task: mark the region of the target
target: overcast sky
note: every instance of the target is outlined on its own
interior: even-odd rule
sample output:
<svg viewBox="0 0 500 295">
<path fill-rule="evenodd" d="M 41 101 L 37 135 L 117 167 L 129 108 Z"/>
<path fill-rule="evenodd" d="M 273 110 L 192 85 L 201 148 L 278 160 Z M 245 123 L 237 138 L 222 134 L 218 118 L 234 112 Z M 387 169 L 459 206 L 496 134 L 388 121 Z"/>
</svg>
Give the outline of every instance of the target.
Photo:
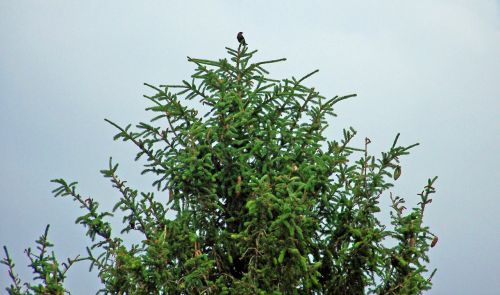
<svg viewBox="0 0 500 295">
<path fill-rule="evenodd" d="M 81 210 L 70 200 L 52 198 L 50 179 L 62 177 L 70 181 L 79 181 L 79 190 L 110 208 L 118 196 L 99 172 L 111 156 L 121 164 L 120 175 L 136 188 L 150 190 L 151 178 L 140 176 L 140 163 L 134 163 L 135 148 L 126 143 L 112 141 L 115 130 L 102 119 L 109 118 L 120 124 L 149 120 L 143 94 L 152 92 L 141 83 L 174 83 L 189 77 L 193 69 L 185 57 L 225 58 L 225 46 L 236 47 L 236 32 L 243 31 L 251 49 L 259 49 L 258 59 L 287 58 L 287 62 L 268 67 L 275 78 L 299 76 L 318 68 L 320 72 L 308 82 L 326 96 L 357 93 L 358 97 L 340 104 L 336 110 L 339 117 L 331 120 L 330 139 L 334 139 L 344 127 L 352 126 L 359 131 L 358 142 L 367 137 L 371 138 L 373 152 L 389 147 L 398 131 L 404 144 L 421 143 L 410 156 L 402 159 L 403 174 L 393 191 L 414 204 L 427 178 L 438 175 L 437 194 L 427 211 L 425 221 L 440 238 L 438 246 L 430 251 L 430 268 L 438 267 L 431 294 L 497 294 L 500 289 L 500 172 L 500 1 L 380 1 L 201 1 L 49 1 L 0 0 L 0 209 L 0 245 L 7 245 L 17 264 L 17 270 L 26 278 L 28 274 L 23 249 L 32 245 L 47 224 L 51 224 L 50 238 L 60 258 L 83 253 L 88 242 L 82 227 L 73 223 Z M 88 264 L 82 264 L 69 272 L 67 287 L 75 294 L 90 294 L 98 289 L 98 278 L 87 272 Z M 7 271 L 0 269 L 0 288 L 7 284 Z"/>
</svg>

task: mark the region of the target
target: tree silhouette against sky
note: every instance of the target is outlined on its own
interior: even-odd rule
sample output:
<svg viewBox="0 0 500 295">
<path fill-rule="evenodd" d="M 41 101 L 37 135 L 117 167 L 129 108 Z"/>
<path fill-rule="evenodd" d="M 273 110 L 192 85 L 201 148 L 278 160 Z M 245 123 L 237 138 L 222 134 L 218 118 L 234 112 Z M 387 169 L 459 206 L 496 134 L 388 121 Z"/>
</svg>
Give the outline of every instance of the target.
<svg viewBox="0 0 500 295">
<path fill-rule="evenodd" d="M 120 198 L 111 212 L 101 211 L 96 199 L 84 197 L 76 191 L 76 184 L 55 178 L 55 197 L 72 197 L 85 212 L 76 222 L 85 226 L 93 244 L 84 255 L 60 263 L 50 249 L 52 245 L 48 240 L 48 226 L 38 242 L 37 250 L 26 249 L 35 278 L 35 282 L 23 284 L 14 271 L 14 264 L 5 248 L 4 260 L 13 282 L 7 289 L 10 294 L 63 294 L 66 272 L 74 262 L 89 261 L 92 268 L 97 268 L 103 293 L 122 294 L 416 294 L 431 288 L 434 271 L 429 273 L 426 267 L 428 250 L 437 243 L 437 238 L 423 223 L 424 210 L 430 202 L 436 178 L 430 179 L 419 196 L 421 200 L 417 207 L 407 209 L 403 198 L 392 196 L 389 190 L 401 175 L 400 158 L 416 145 L 398 146 L 399 133 L 387 151 L 376 157 L 369 153 L 370 139 L 366 138 L 362 147 L 352 147 L 351 141 L 357 132 L 352 128 L 345 129 L 341 138 L 330 140 L 323 135 L 337 103 L 355 95 L 325 97 L 304 83 L 315 71 L 299 79 L 272 80 L 264 66 L 286 59 L 252 62 L 256 52 L 241 43 L 238 49 L 227 48 L 228 57 L 219 60 L 187 59 L 197 66 L 191 80 L 177 85 L 150 86 L 157 93 L 146 97 L 152 103 L 148 110 L 154 114 L 150 122 L 122 127 L 107 119 L 119 131 L 114 139 L 132 142 L 139 149 L 135 160 L 145 159 L 144 172 L 156 176 L 153 186 L 157 192 L 140 192 L 130 187 L 118 175 L 118 166 L 110 159 L 108 168 L 101 172 L 119 192 Z M 379 198 L 391 198 L 390 224 L 381 224 Z M 122 237 L 132 231 L 141 232 L 142 242 L 135 244 L 126 244 Z M 122 228 L 112 228 L 109 220 L 117 211 L 124 215 Z M 205 106 L 197 109 L 185 106 L 184 101 L 193 100 Z M 175 218 L 167 218 L 167 211 L 175 212 Z M 168 203 L 160 201 L 168 194 Z"/>
</svg>

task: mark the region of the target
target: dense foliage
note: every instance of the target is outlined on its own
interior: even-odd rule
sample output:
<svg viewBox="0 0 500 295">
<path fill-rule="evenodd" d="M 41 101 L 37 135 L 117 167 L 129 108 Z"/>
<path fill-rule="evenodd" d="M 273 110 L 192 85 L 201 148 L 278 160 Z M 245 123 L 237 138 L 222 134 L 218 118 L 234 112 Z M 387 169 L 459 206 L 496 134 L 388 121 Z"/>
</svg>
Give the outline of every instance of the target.
<svg viewBox="0 0 500 295">
<path fill-rule="evenodd" d="M 185 81 L 180 85 L 152 87 L 157 93 L 148 97 L 154 117 L 150 122 L 122 127 L 110 121 L 120 131 L 114 138 L 134 143 L 139 151 L 136 158 L 146 161 L 144 172 L 157 176 L 153 185 L 161 194 L 138 192 L 117 176 L 118 166 L 111 161 L 102 173 L 119 192 L 120 197 L 112 212 L 101 212 L 97 201 L 82 196 L 76 190 L 76 185 L 57 178 L 55 196 L 74 198 L 86 212 L 76 220 L 85 226 L 93 244 L 84 258 L 76 258 L 60 266 L 54 255 L 47 255 L 47 231 L 38 243 L 45 244 L 39 256 L 27 251 L 40 284 L 23 286 L 13 269 L 13 263 L 7 252 L 3 263 L 9 267 L 13 283 L 8 289 L 10 294 L 38 293 L 62 294 L 66 270 L 74 261 L 87 260 L 95 267 L 102 282 L 102 292 L 109 294 L 417 294 L 432 287 L 426 267 L 427 252 L 438 240 L 423 223 L 424 210 L 431 201 L 434 179 L 429 180 L 421 194 L 419 206 L 406 210 L 403 198 L 393 197 L 388 190 L 401 175 L 400 157 L 407 154 L 411 146 L 398 146 L 398 135 L 388 150 L 376 158 L 368 152 L 370 141 L 367 137 L 363 146 L 354 149 L 350 142 L 357 132 L 352 128 L 344 130 L 342 138 L 330 141 L 323 135 L 337 103 L 351 96 L 327 98 L 303 83 L 315 71 L 299 79 L 272 80 L 263 66 L 284 59 L 252 63 L 254 52 L 241 44 L 237 50 L 226 48 L 230 58 L 217 61 L 189 58 L 197 67 L 191 82 Z M 379 198 L 392 199 L 391 225 L 380 223 Z M 115 210 L 125 214 L 120 234 L 109 224 Z M 130 231 L 140 232 L 144 239 L 138 244 L 129 245 L 121 238 Z M 205 107 L 196 109 L 186 106 L 186 99 L 201 103 Z M 167 210 L 175 211 L 175 218 L 167 219 Z"/>
</svg>

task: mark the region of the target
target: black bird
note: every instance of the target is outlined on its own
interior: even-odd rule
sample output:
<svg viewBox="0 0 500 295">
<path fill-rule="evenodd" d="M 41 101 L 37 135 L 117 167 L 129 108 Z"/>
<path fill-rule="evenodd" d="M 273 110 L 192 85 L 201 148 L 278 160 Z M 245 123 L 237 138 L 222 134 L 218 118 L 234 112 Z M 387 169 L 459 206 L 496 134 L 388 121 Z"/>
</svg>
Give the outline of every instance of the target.
<svg viewBox="0 0 500 295">
<path fill-rule="evenodd" d="M 248 45 L 247 44 L 244 37 L 243 36 L 243 32 L 239 32 L 237 35 L 237 38 L 238 42 L 244 46 Z"/>
</svg>

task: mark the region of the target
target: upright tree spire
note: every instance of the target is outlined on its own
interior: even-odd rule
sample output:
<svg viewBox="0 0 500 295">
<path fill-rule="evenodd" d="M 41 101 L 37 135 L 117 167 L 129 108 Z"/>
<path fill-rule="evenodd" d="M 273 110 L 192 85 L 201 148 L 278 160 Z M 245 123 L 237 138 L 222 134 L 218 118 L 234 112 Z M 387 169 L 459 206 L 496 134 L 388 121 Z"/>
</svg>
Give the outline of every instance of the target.
<svg viewBox="0 0 500 295">
<path fill-rule="evenodd" d="M 114 209 L 124 212 L 122 234 L 110 230 L 109 212 L 99 213 L 96 201 L 88 202 L 76 192 L 75 185 L 59 179 L 55 196 L 72 196 L 88 213 L 76 220 L 88 228 L 87 234 L 95 241 L 86 258 L 98 269 L 105 292 L 135 294 L 363 294 L 367 292 L 379 294 L 416 294 L 431 287 L 431 280 L 425 277 L 428 248 L 434 237 L 422 222 L 425 207 L 430 201 L 435 179 L 430 180 L 421 194 L 419 206 L 408 211 L 403 207 L 404 198 L 392 197 L 392 226 L 381 224 L 376 214 L 381 211 L 378 200 L 392 196 L 387 191 L 401 175 L 400 158 L 416 145 L 398 146 L 398 134 L 391 147 L 378 158 L 369 153 L 369 138 L 362 147 L 353 147 L 350 142 L 357 132 L 352 128 L 345 129 L 341 138 L 329 139 L 324 135 L 337 103 L 355 95 L 325 97 L 305 83 L 317 70 L 300 78 L 272 79 L 264 66 L 286 59 L 254 62 L 255 50 L 250 52 L 240 32 L 238 49 L 227 48 L 228 58 L 216 60 L 187 58 L 196 68 L 190 80 L 177 85 L 148 86 L 157 93 L 145 97 L 152 103 L 148 110 L 154 114 L 150 122 L 137 124 L 135 130 L 107 121 L 120 131 L 114 138 L 132 142 L 138 149 L 136 160 L 142 158 L 146 161 L 143 172 L 155 175 L 154 187 L 161 193 L 142 193 L 128 186 L 118 175 L 118 166 L 111 161 L 102 173 L 119 192 L 120 198 Z M 142 233 L 143 237 L 141 244 L 127 245 L 120 236 L 131 231 Z M 208 107 L 205 113 L 186 105 L 188 100 L 195 100 Z M 167 219 L 167 210 L 175 211 L 175 219 Z"/>
</svg>

